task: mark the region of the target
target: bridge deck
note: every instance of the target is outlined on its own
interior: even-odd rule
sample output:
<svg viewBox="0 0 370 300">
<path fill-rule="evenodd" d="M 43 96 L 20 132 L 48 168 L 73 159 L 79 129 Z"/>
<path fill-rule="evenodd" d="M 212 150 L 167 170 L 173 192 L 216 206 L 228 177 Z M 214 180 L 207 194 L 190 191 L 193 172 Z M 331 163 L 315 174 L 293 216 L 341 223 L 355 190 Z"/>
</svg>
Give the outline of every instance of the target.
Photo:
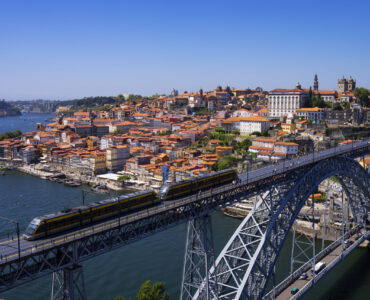
<svg viewBox="0 0 370 300">
<path fill-rule="evenodd" d="M 299 278 L 290 283 L 286 288 L 279 293 L 276 297 L 277 300 L 296 299 L 301 296 L 305 293 L 328 272 L 355 249 L 365 240 L 365 236 L 369 235 L 370 231 L 367 234 L 356 239 L 356 233 L 346 240 L 354 243 L 349 247 L 345 247 L 348 251 L 342 251 L 343 246 L 340 242 L 334 249 L 318 261 L 316 263 L 320 262 L 324 262 L 327 266 L 317 274 L 313 276 L 310 271 L 312 266 L 309 266 L 309 270 L 300 273 L 306 273 L 308 276 L 306 280 L 299 279 Z M 299 289 L 299 293 L 293 296 L 290 291 L 294 288 Z"/>
</svg>

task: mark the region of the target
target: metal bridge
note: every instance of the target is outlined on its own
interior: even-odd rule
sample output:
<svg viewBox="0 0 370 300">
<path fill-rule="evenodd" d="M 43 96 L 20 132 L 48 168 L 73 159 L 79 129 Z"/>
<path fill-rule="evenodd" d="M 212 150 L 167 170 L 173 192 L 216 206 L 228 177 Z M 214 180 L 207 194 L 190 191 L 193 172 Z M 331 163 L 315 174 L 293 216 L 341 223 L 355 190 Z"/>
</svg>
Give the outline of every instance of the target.
<svg viewBox="0 0 370 300">
<path fill-rule="evenodd" d="M 81 262 L 169 228 L 188 221 L 188 233 L 185 253 L 181 299 L 260 299 L 264 297 L 275 297 L 282 288 L 278 286 L 274 288 L 272 293 L 267 293 L 267 284 L 274 275 L 274 266 L 287 236 L 307 198 L 313 193 L 320 182 L 331 176 L 335 176 L 343 186 L 343 191 L 347 196 L 355 223 L 363 226 L 359 240 L 368 239 L 369 233 L 366 229 L 367 210 L 370 192 L 370 177 L 353 157 L 362 158 L 370 152 L 370 141 L 361 141 L 300 157 L 240 175 L 240 183 L 226 185 L 195 195 L 168 202 L 79 230 L 54 237 L 37 241 L 31 241 L 12 239 L 0 241 L 0 293 L 48 274 L 53 274 L 52 299 L 86 299 Z M 214 255 L 212 236 L 210 213 L 257 194 L 260 198 L 249 215 L 248 214 L 216 260 Z M 292 245 L 292 249 L 301 249 L 298 237 Z M 313 262 L 317 256 L 313 245 Z M 314 215 L 314 201 L 312 201 L 312 215 Z M 299 259 L 292 259 L 292 264 L 299 262 Z M 313 224 L 313 241 L 315 236 L 315 228 Z"/>
</svg>

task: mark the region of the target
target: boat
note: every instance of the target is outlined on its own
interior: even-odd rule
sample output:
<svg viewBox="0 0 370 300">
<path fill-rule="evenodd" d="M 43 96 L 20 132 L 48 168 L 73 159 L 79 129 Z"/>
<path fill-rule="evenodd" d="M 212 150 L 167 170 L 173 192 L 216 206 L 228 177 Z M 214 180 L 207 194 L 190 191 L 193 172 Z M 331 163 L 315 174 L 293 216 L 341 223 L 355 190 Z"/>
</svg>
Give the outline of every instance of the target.
<svg viewBox="0 0 370 300">
<path fill-rule="evenodd" d="M 67 180 L 63 182 L 65 183 L 64 184 L 71 187 L 76 187 L 81 186 L 81 184 L 73 181 L 74 180 Z"/>
<path fill-rule="evenodd" d="M 93 187 L 90 189 L 94 192 L 102 194 L 107 194 L 109 193 L 109 189 L 105 186 L 107 185 L 98 185 Z"/>
</svg>

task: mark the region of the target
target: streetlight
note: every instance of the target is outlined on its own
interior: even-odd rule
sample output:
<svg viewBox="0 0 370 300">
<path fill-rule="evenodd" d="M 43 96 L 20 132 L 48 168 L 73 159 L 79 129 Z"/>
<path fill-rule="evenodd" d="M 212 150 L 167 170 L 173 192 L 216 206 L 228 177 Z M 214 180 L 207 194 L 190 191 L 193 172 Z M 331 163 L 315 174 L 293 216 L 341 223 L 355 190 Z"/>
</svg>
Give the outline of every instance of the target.
<svg viewBox="0 0 370 300">
<path fill-rule="evenodd" d="M 5 217 L 0 216 L 0 220 L 1 219 L 8 221 L 10 223 L 16 224 L 16 228 L 18 243 L 18 258 L 20 263 L 20 237 L 19 222 L 16 221 Z"/>
</svg>

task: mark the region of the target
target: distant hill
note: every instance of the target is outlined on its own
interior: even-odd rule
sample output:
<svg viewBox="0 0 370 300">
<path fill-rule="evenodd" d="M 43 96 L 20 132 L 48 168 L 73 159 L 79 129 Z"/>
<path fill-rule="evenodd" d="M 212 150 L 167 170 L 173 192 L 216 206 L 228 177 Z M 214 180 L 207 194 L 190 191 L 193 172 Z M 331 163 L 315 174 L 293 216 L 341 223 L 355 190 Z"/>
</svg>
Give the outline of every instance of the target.
<svg viewBox="0 0 370 300">
<path fill-rule="evenodd" d="M 21 115 L 21 114 L 20 110 L 16 107 L 12 105 L 4 100 L 0 101 L 0 117 L 13 116 Z"/>
</svg>

